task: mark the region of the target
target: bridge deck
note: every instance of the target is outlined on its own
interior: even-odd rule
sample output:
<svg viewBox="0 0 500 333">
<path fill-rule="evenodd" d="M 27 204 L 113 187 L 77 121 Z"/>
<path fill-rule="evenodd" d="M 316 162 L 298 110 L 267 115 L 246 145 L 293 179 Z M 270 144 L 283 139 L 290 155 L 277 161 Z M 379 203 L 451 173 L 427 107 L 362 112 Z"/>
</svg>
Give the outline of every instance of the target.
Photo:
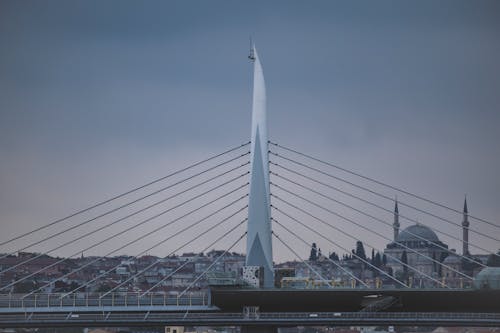
<svg viewBox="0 0 500 333">
<path fill-rule="evenodd" d="M 184 295 L 180 297 L 161 295 L 118 294 L 99 298 L 94 295 L 71 295 L 66 302 L 58 295 L 39 295 L 29 299 L 23 295 L 0 295 L 0 327 L 114 326 L 197 325 L 243 325 L 260 326 L 329 325 L 347 326 L 352 325 L 407 325 L 500 326 L 500 291 L 470 290 L 423 290 L 347 289 L 301 290 L 279 289 L 242 289 L 217 287 L 211 289 L 211 299 L 207 299 L 205 294 Z M 381 312 L 358 312 L 372 302 L 385 297 L 393 297 L 398 300 Z M 246 306 L 259 306 L 260 312 L 245 315 L 242 309 Z"/>
<path fill-rule="evenodd" d="M 500 313 L 500 290 L 469 290 L 431 289 L 324 289 L 317 290 L 291 289 L 245 289 L 214 287 L 211 291 L 211 304 L 219 307 L 223 311 L 240 311 L 245 306 L 259 306 L 262 311 L 344 311 L 360 311 L 368 304 L 379 298 L 390 296 L 394 297 L 397 301 L 385 310 L 395 312 L 475 312 Z"/>
</svg>

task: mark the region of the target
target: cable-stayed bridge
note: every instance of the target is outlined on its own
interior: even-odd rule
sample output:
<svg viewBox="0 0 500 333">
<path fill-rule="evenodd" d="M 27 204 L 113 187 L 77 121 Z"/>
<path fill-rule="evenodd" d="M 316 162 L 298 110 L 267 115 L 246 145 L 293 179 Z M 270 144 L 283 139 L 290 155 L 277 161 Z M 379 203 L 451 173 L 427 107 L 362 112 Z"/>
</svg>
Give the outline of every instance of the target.
<svg viewBox="0 0 500 333">
<path fill-rule="evenodd" d="M 364 264 L 366 270 L 375 271 L 382 284 L 378 286 L 352 271 L 340 261 L 323 255 L 322 260 L 338 271 L 350 283 L 341 285 L 330 276 L 325 277 L 320 264 L 305 260 L 304 255 L 311 248 L 312 240 L 307 238 L 307 233 L 330 244 L 339 253 L 351 251 L 338 240 L 342 238 L 359 241 L 379 252 L 384 251 L 373 244 L 375 239 L 366 240 L 338 227 L 334 221 L 343 218 L 389 242 L 393 241 L 373 223 L 362 223 L 337 211 L 333 205 L 320 204 L 315 195 L 371 217 L 378 225 L 392 224 L 363 208 L 353 207 L 328 193 L 328 189 L 341 192 L 386 214 L 395 213 L 352 190 L 356 188 L 391 202 L 395 199 L 334 174 L 334 167 L 320 161 L 329 168 L 318 169 L 311 158 L 287 147 L 271 142 L 269 146 L 272 221 L 275 241 L 290 253 L 309 273 L 313 281 L 322 281 L 322 285 L 313 289 L 267 288 L 262 289 L 221 286 L 198 290 L 206 284 L 206 277 L 231 250 L 244 239 L 248 213 L 249 169 L 249 143 L 235 147 L 119 196 L 122 199 L 154 185 L 160 187 L 99 213 L 76 224 L 68 224 L 75 216 L 60 219 L 30 232 L 4 241 L 2 245 L 13 244 L 56 225 L 58 232 L 21 246 L 23 252 L 43 243 L 50 243 L 59 234 L 63 235 L 88 224 L 99 222 L 97 228 L 53 246 L 47 251 L 22 259 L 15 255 L 17 251 L 1 255 L 1 260 L 16 258 L 16 264 L 2 267 L 2 282 L 0 300 L 0 325 L 7 327 L 17 326 L 120 325 L 195 324 L 281 325 L 285 323 L 308 324 L 416 324 L 465 325 L 500 325 L 498 291 L 474 289 L 473 276 L 426 255 L 406 243 L 392 242 L 448 272 L 454 272 L 468 288 L 449 285 L 450 279 L 428 274 L 397 257 L 387 257 L 413 273 L 413 279 L 425 281 L 425 288 L 409 284 L 409 280 L 394 275 L 368 258 L 351 252 L 353 258 Z M 169 251 L 165 257 L 178 253 L 200 240 L 199 254 L 185 261 L 160 279 L 137 292 L 130 292 L 140 277 L 162 265 L 163 258 L 157 258 L 105 292 L 90 292 L 120 268 L 121 262 L 102 270 L 91 279 L 66 292 L 46 293 L 57 281 L 72 280 L 81 272 L 136 243 L 142 243 L 144 248 L 128 259 L 137 259 L 177 238 L 181 239 L 179 245 Z M 163 287 L 175 274 L 196 261 L 198 256 L 220 244 L 225 239 L 229 245 L 215 257 L 209 265 L 183 289 L 174 294 L 165 292 Z M 92 257 L 69 271 L 52 279 L 44 273 L 77 257 L 84 251 L 91 251 L 127 232 L 135 236 L 128 243 L 121 243 L 102 257 Z M 25 271 L 9 282 L 4 277 L 42 259 L 56 250 L 72 249 L 68 255 L 34 271 Z M 487 267 L 484 263 L 476 261 L 473 256 L 463 256 L 437 243 L 431 245 L 465 261 L 472 261 L 479 267 Z M 172 201 L 170 206 L 145 218 L 126 224 L 133 216 Z M 105 218 L 117 211 L 141 202 L 146 205 L 111 221 Z M 14 293 L 16 286 L 38 278 L 37 288 L 25 294 Z M 157 219 L 162 221 L 158 226 L 138 234 L 137 229 Z M 258 306 L 260 314 L 251 316 L 242 310 L 247 306 Z M 338 187 L 324 178 L 330 178 L 349 185 L 351 190 Z M 415 205 L 399 199 L 398 204 L 408 209 L 421 210 Z M 84 248 L 74 249 L 73 244 L 82 238 L 87 240 Z M 412 218 L 397 214 L 404 224 L 416 223 Z M 94 238 L 108 228 L 112 234 L 100 240 Z M 89 210 L 112 203 L 116 197 L 93 206 Z M 318 224 L 330 229 L 331 233 L 317 231 Z M 459 229 L 463 226 L 449 219 L 441 218 Z M 470 248 L 486 251 L 481 245 L 469 243 Z M 318 216 L 321 210 L 333 218 L 327 220 Z M 153 243 L 148 240 L 160 233 L 162 238 Z M 126 225 L 119 232 L 113 232 L 113 226 Z M 473 216 L 467 217 L 478 223 L 487 223 Z M 453 234 L 432 228 L 438 234 Z M 178 194 L 163 193 L 175 188 Z M 206 208 L 204 215 L 192 216 Z M 183 206 L 194 203 L 188 210 Z M 312 188 L 310 182 L 319 184 Z M 177 201 L 179 195 L 187 196 Z"/>
<path fill-rule="evenodd" d="M 251 58 L 254 62 L 254 91 L 251 141 L 237 146 L 25 233 L 0 241 L 1 249 L 11 249 L 0 255 L 0 327 L 165 325 L 240 325 L 249 331 L 286 325 L 390 325 L 455 325 L 500 326 L 500 317 L 498 269 L 492 267 L 500 256 L 484 244 L 498 244 L 499 225 L 468 213 L 466 201 L 461 211 L 267 139 L 265 92 L 262 69 L 255 49 Z M 224 260 L 246 241 L 245 285 L 237 274 L 219 274 Z M 273 244 L 295 259 L 291 264 L 299 277 L 280 277 L 273 261 Z M 453 251 L 437 236 L 462 243 L 462 252 Z M 176 284 L 173 279 L 194 266 L 195 274 Z M 124 260 L 141 263 L 125 274 L 120 274 Z M 321 254 L 314 243 L 319 241 L 334 251 L 328 255 Z M 194 253 L 172 265 L 168 259 L 187 251 Z M 437 228 L 415 216 L 437 221 L 447 228 Z M 107 260 L 124 252 L 133 253 L 122 260 Z M 207 260 L 205 252 L 222 247 Z M 82 258 L 82 253 L 100 253 L 100 256 Z M 165 256 L 144 258 L 160 250 Z M 371 259 L 365 252 L 364 245 L 373 251 Z M 392 237 L 383 232 L 384 228 L 394 231 Z M 351 250 L 347 244 L 358 244 L 357 250 Z M 29 253 L 43 247 L 43 251 Z"/>
</svg>

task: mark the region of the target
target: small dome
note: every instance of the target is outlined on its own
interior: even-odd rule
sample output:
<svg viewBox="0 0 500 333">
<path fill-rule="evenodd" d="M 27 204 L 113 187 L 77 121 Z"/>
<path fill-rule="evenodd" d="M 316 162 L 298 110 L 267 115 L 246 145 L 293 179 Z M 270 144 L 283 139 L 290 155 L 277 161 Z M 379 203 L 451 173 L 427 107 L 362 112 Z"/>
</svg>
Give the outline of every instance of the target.
<svg viewBox="0 0 500 333">
<path fill-rule="evenodd" d="M 450 254 L 444 259 L 443 264 L 449 264 L 447 265 L 456 264 L 461 264 L 461 259 L 458 255 L 454 254 Z"/>
<path fill-rule="evenodd" d="M 429 228 L 420 224 L 416 224 L 408 227 L 401 232 L 398 236 L 396 240 L 397 242 L 420 241 L 426 240 L 430 242 L 439 242 L 439 239 L 435 233 Z"/>
<path fill-rule="evenodd" d="M 478 273 L 474 280 L 474 287 L 477 289 L 495 289 L 500 290 L 500 267 L 486 267 Z"/>
</svg>

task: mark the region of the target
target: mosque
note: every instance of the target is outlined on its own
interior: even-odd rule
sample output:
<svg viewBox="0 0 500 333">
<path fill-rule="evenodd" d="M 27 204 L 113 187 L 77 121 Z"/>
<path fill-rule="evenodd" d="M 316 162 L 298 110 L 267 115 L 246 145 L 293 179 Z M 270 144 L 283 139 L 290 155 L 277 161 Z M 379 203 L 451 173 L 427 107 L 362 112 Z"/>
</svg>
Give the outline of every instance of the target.
<svg viewBox="0 0 500 333">
<path fill-rule="evenodd" d="M 459 280 L 457 274 L 454 270 L 462 271 L 462 259 L 457 255 L 450 254 L 447 244 L 443 243 L 432 229 L 426 226 L 419 224 L 412 225 L 400 231 L 398 202 L 396 201 L 394 210 L 393 237 L 393 242 L 389 243 L 384 250 L 387 260 L 387 265 L 394 276 L 422 287 L 428 287 L 436 285 L 428 277 L 441 281 L 449 280 L 455 282 L 454 285 Z M 467 201 L 465 200 L 464 204 L 462 226 L 463 232 L 462 243 L 463 247 L 462 250 L 463 256 L 470 256 L 468 236 L 469 228 Z M 404 263 L 416 269 L 415 270 L 409 269 L 402 263 Z M 441 262 L 447 266 L 437 264 Z"/>
</svg>

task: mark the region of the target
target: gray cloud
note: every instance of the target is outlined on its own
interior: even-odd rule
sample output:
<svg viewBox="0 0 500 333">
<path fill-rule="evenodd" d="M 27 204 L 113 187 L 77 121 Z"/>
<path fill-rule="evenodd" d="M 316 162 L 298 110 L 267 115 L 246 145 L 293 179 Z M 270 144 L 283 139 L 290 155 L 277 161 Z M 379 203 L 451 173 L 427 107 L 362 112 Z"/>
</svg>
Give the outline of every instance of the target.
<svg viewBox="0 0 500 333">
<path fill-rule="evenodd" d="M 3 2 L 0 6 L 0 170 L 0 217 L 3 239 L 158 176 L 233 145 L 247 141 L 250 133 L 251 67 L 246 60 L 249 33 L 253 35 L 262 58 L 268 90 L 270 139 L 460 208 L 465 192 L 469 195 L 471 213 L 496 222 L 500 221 L 498 168 L 500 86 L 499 5 L 496 1 L 341 2 L 319 1 L 312 4 L 292 1 L 260 2 L 123 2 L 75 1 Z M 277 258 L 290 257 L 283 248 L 277 252 Z M 496 250 L 500 245 L 486 241 L 489 250 Z M 436 221 L 427 221 L 435 227 L 449 228 Z M 381 248 L 386 242 L 380 238 L 372 240 Z M 450 240 L 451 246 L 459 248 L 458 242 Z M 482 225 L 484 232 L 497 232 Z M 389 227 L 379 227 L 390 236 Z"/>
</svg>

